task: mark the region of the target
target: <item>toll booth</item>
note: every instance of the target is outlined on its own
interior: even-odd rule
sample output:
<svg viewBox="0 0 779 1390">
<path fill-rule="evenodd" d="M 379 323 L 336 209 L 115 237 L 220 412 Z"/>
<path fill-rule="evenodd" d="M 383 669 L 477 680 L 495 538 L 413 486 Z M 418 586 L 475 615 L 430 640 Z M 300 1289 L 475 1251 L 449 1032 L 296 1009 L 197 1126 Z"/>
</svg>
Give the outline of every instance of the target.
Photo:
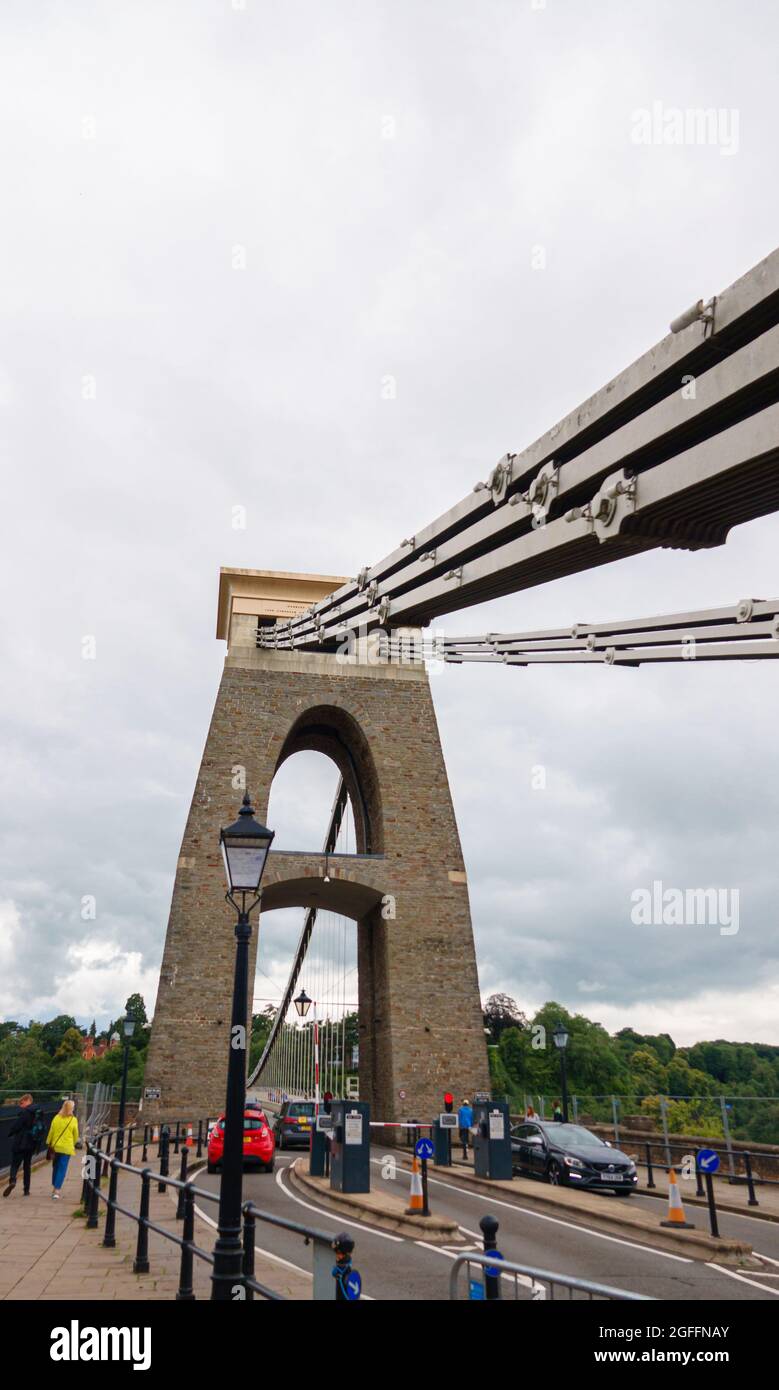
<svg viewBox="0 0 779 1390">
<path fill-rule="evenodd" d="M 323 1111 L 316 1116 L 312 1129 L 309 1168 L 311 1176 L 325 1177 L 327 1152 L 329 1138 L 332 1132 L 332 1115 Z"/>
<path fill-rule="evenodd" d="M 497 1180 L 509 1180 L 513 1177 L 511 1147 L 509 1105 L 505 1102 L 489 1100 L 474 1103 L 474 1120 L 477 1132 L 474 1138 L 474 1171 L 477 1176 Z"/>
<path fill-rule="evenodd" d="M 452 1166 L 452 1135 L 457 1133 L 457 1116 L 453 1113 L 443 1113 L 438 1116 L 433 1125 L 434 1163 L 438 1166 Z"/>
<path fill-rule="evenodd" d="M 332 1101 L 331 1160 L 330 1185 L 333 1190 L 348 1193 L 370 1192 L 370 1108 L 367 1103 L 345 1099 Z"/>
</svg>

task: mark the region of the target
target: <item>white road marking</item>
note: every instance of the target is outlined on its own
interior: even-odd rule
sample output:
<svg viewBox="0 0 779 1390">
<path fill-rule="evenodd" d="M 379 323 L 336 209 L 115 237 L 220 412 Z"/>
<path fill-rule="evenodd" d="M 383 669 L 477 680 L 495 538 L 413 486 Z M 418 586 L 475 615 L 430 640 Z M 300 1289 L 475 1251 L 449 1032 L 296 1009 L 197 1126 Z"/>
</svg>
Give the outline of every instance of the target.
<svg viewBox="0 0 779 1390">
<path fill-rule="evenodd" d="M 403 1237 L 393 1235 L 379 1230 L 358 1221 L 342 1218 L 338 1212 L 328 1211 L 314 1206 L 293 1193 L 289 1188 L 284 1186 L 282 1179 L 285 1169 L 279 1169 L 276 1174 L 276 1181 L 282 1191 L 285 1195 L 313 1212 L 331 1219 L 336 1219 L 343 1225 L 352 1226 L 365 1232 L 391 1241 L 403 1243 Z"/>
<path fill-rule="evenodd" d="M 779 1260 L 773 1258 L 753 1250 L 753 1253 L 756 1257 L 766 1261 L 772 1264 L 779 1266 Z"/>
<path fill-rule="evenodd" d="M 755 1281 L 715 1263 L 711 1262 L 707 1262 L 708 1267 L 717 1271 L 740 1282 L 751 1286 L 779 1297 L 779 1290 Z"/>
<path fill-rule="evenodd" d="M 490 1205 L 504 1207 L 513 1211 L 522 1213 L 540 1220 L 559 1225 L 572 1230 L 579 1231 L 589 1236 L 635 1249 L 670 1260 L 685 1263 L 693 1263 L 692 1257 L 683 1257 L 635 1242 L 612 1236 L 575 1223 L 524 1208 L 515 1203 L 500 1200 L 489 1194 Z M 430 1183 L 472 1198 L 485 1200 L 485 1193 L 462 1189 L 449 1182 L 428 1178 Z M 371 1161 L 378 1164 L 381 1160 L 373 1159 Z"/>
<path fill-rule="evenodd" d="M 313 1273 L 259 1246 L 255 1245 L 255 1251 L 269 1260 L 284 1266 L 287 1268 L 303 1275 L 309 1279 L 313 1279 Z M 217 1222 L 208 1216 L 195 1204 L 195 1211 L 197 1215 L 211 1227 L 218 1229 Z"/>
</svg>

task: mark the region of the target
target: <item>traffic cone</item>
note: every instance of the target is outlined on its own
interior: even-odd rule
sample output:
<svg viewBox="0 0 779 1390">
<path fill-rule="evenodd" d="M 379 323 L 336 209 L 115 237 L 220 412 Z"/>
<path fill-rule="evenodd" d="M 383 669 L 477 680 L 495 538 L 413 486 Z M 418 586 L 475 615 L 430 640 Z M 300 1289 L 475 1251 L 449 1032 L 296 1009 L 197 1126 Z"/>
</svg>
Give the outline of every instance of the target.
<svg viewBox="0 0 779 1390">
<path fill-rule="evenodd" d="M 660 1226 L 680 1229 L 685 1228 L 695 1229 L 694 1223 L 690 1223 L 686 1219 L 675 1171 L 671 1169 L 668 1174 L 669 1189 L 668 1194 L 669 1205 L 668 1210 L 668 1219 L 660 1222 Z"/>
<path fill-rule="evenodd" d="M 422 1183 L 420 1165 L 418 1160 L 415 1155 L 412 1160 L 412 1170 L 409 1207 L 405 1210 L 407 1214 L 421 1213 L 424 1207 Z"/>
<path fill-rule="evenodd" d="M 157 1143 L 159 1140 L 159 1126 L 155 1124 L 153 1128 L 152 1139 L 151 1143 Z"/>
<path fill-rule="evenodd" d="M 185 1147 L 192 1148 L 194 1143 L 193 1138 L 193 1128 L 191 1124 L 187 1128 L 187 1134 L 185 1142 Z"/>
</svg>

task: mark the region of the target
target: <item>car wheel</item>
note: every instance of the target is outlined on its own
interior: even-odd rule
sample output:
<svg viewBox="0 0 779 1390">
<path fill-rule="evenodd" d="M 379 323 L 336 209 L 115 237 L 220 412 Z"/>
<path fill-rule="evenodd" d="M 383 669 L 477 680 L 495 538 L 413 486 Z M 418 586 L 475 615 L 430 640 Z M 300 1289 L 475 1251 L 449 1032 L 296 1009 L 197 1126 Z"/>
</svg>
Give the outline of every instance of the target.
<svg viewBox="0 0 779 1390">
<path fill-rule="evenodd" d="M 271 1160 L 270 1162 L 264 1165 L 265 1172 L 270 1173 L 274 1173 L 275 1164 L 275 1160 Z"/>
<path fill-rule="evenodd" d="M 208 1160 L 207 1163 L 207 1170 L 208 1174 L 212 1174 L 216 1173 L 217 1169 L 217 1165 Z"/>
<path fill-rule="evenodd" d="M 632 1189 L 622 1188 L 617 1188 L 613 1190 L 615 1196 L 629 1198 L 632 1194 Z"/>
<path fill-rule="evenodd" d="M 277 1148 L 282 1151 L 285 1148 L 283 1135 L 280 1131 L 277 1137 Z"/>
<path fill-rule="evenodd" d="M 547 1180 L 552 1185 L 564 1185 L 564 1176 L 562 1168 L 556 1160 L 550 1160 L 547 1170 Z"/>
</svg>

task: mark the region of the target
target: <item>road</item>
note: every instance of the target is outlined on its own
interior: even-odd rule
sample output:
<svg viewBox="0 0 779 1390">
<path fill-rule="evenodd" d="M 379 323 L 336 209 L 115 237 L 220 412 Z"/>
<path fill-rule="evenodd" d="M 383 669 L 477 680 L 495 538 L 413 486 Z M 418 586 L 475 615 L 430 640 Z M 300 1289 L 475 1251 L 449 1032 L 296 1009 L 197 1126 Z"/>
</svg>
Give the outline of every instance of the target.
<svg viewBox="0 0 779 1390">
<path fill-rule="evenodd" d="M 779 1254 L 771 1275 L 751 1271 L 740 1273 L 643 1246 L 634 1240 L 589 1229 L 583 1219 L 574 1221 L 541 1213 L 505 1200 L 471 1191 L 453 1181 L 430 1177 L 431 1210 L 456 1222 L 463 1238 L 456 1250 L 482 1248 L 478 1220 L 488 1212 L 500 1221 L 498 1246 L 506 1259 L 607 1284 L 662 1299 L 694 1301 L 769 1300 L 779 1295 Z M 262 1209 L 332 1233 L 346 1228 L 355 1240 L 354 1263 L 362 1275 L 364 1294 L 378 1300 L 429 1301 L 449 1298 L 448 1281 L 455 1247 L 437 1247 L 416 1239 L 397 1236 L 329 1211 L 326 1204 L 292 1189 L 287 1168 L 302 1151 L 277 1154 L 275 1174 L 245 1172 L 244 1195 Z M 311 1253 L 300 1237 L 257 1222 L 257 1247 L 303 1270 L 311 1271 Z M 772 1255 L 779 1234 L 773 1226 L 744 1217 L 722 1216 L 721 1234 L 745 1236 L 762 1254 Z M 396 1164 L 394 1177 L 384 1175 L 389 1167 L 385 1150 L 372 1149 L 374 1189 L 405 1197 L 411 1176 Z M 214 1191 L 220 1179 L 203 1171 L 197 1176 L 197 1185 Z M 629 1201 L 648 1205 L 660 1217 L 658 1201 L 633 1195 Z M 696 1208 L 694 1219 L 702 1225 L 707 1214 Z M 521 1297 L 530 1297 L 530 1290 L 521 1290 Z"/>
</svg>

